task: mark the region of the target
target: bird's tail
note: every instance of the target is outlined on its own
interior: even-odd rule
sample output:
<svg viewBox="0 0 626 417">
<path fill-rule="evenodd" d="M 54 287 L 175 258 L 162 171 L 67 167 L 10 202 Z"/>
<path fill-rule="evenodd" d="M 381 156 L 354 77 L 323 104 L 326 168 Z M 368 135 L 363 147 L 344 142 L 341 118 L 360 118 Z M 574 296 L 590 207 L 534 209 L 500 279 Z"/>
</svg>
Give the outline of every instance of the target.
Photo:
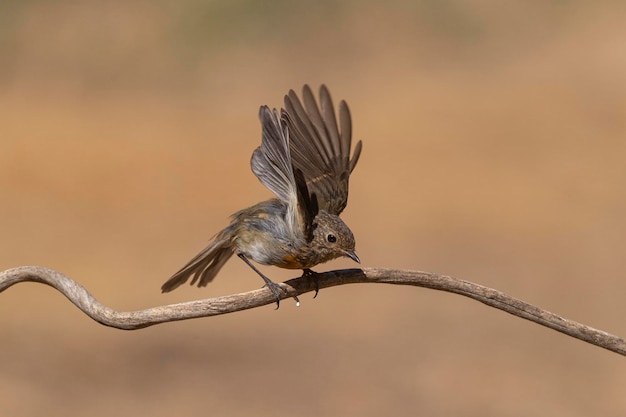
<svg viewBox="0 0 626 417">
<path fill-rule="evenodd" d="M 182 269 L 177 272 L 162 285 L 161 289 L 163 293 L 172 291 L 184 283 L 192 276 L 191 285 L 197 284 L 199 288 L 205 286 L 211 282 L 222 267 L 233 254 L 235 249 L 231 237 L 232 233 L 230 226 L 218 234 L 212 242 L 185 265 Z"/>
</svg>

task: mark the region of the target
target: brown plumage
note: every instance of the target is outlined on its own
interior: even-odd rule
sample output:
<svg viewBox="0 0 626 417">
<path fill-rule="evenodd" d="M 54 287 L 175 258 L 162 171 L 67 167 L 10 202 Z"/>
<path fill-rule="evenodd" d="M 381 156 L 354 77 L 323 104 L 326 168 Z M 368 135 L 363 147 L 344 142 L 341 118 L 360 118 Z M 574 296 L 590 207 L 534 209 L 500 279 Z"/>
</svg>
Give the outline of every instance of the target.
<svg viewBox="0 0 626 417">
<path fill-rule="evenodd" d="M 361 140 L 357 144 L 353 153 L 350 157 L 352 133 L 351 118 L 347 104 L 342 100 L 339 105 L 338 124 L 330 94 L 324 84 L 320 88 L 320 105 L 319 107 L 310 88 L 304 85 L 302 103 L 292 89 L 285 97 L 285 108 L 279 112 L 262 105 L 259 115 L 262 126 L 262 143 L 253 153 L 251 160 L 252 171 L 258 178 L 276 197 L 235 213 L 229 225 L 215 236 L 209 245 L 198 254 L 162 286 L 162 292 L 169 292 L 191 279 L 191 285 L 205 286 L 211 281 L 230 257 L 235 253 L 260 275 L 279 301 L 281 287 L 262 274 L 250 261 L 291 269 L 303 269 L 306 274 L 312 274 L 311 267 L 345 255 L 360 263 L 355 251 L 355 241 L 352 232 L 339 217 L 347 203 L 350 173 L 354 170 L 361 151 Z"/>
</svg>

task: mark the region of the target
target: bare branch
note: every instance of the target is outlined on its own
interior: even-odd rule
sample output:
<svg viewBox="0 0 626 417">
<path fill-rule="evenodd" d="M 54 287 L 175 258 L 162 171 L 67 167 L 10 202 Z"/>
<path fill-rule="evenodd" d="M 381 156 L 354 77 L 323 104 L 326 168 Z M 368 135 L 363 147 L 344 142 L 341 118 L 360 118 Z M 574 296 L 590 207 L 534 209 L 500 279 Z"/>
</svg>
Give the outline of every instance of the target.
<svg viewBox="0 0 626 417">
<path fill-rule="evenodd" d="M 43 267 L 31 266 L 23 266 L 0 272 L 0 292 L 17 283 L 30 281 L 46 284 L 55 288 L 66 296 L 70 301 L 91 318 L 104 325 L 125 330 L 134 330 L 165 322 L 212 316 L 235 312 L 275 303 L 274 295 L 266 288 L 238 294 L 168 305 L 132 312 L 119 312 L 100 304 L 84 287 L 61 273 Z M 317 274 L 319 289 L 340 285 L 355 283 L 381 283 L 416 286 L 455 293 L 471 298 L 493 307 L 595 345 L 626 356 L 626 342 L 621 338 L 562 317 L 504 294 L 500 291 L 448 276 L 425 272 L 374 268 L 333 271 Z M 288 298 L 315 290 L 315 282 L 313 277 L 300 277 L 285 282 L 287 291 L 281 298 Z"/>
</svg>

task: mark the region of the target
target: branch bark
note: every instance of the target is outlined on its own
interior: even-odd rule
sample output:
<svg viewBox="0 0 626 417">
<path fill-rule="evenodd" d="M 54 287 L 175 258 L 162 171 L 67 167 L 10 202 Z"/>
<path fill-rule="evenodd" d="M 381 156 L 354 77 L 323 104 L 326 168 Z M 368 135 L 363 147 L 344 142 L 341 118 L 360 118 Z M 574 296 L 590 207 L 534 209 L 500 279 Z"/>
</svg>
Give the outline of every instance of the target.
<svg viewBox="0 0 626 417">
<path fill-rule="evenodd" d="M 47 268 L 35 266 L 22 266 L 0 272 L 0 292 L 19 282 L 38 282 L 51 286 L 59 291 L 83 312 L 96 321 L 104 325 L 125 330 L 135 330 L 162 323 L 225 314 L 275 303 L 274 295 L 266 288 L 238 294 L 162 306 L 138 311 L 128 312 L 116 311 L 99 303 L 84 287 L 68 277 L 58 272 Z M 560 316 L 509 296 L 497 290 L 448 276 L 418 271 L 375 268 L 364 268 L 333 271 L 317 274 L 317 283 L 320 289 L 352 283 L 381 283 L 416 286 L 460 294 L 501 310 L 622 355 L 626 357 L 626 342 L 622 338 Z M 284 283 L 287 290 L 281 297 L 283 299 L 314 291 L 316 287 L 315 279 L 311 277 L 302 277 L 289 280 Z"/>
</svg>

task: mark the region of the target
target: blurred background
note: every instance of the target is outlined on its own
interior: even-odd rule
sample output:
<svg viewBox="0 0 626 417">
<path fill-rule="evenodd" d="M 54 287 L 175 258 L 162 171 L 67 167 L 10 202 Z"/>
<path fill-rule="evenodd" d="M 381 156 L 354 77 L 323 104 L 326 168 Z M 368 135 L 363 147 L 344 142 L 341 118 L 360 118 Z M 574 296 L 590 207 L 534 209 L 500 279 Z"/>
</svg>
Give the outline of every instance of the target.
<svg viewBox="0 0 626 417">
<path fill-rule="evenodd" d="M 327 83 L 336 101 L 346 98 L 352 111 L 355 137 L 364 141 L 363 155 L 351 181 L 350 200 L 343 217 L 357 236 L 357 250 L 364 266 L 417 269 L 447 274 L 489 286 L 575 320 L 625 337 L 626 251 L 626 11 L 621 2 L 551 1 L 330 1 L 309 2 L 201 1 L 78 2 L 33 0 L 0 2 L 0 269 L 33 264 L 56 269 L 81 283 L 105 305 L 124 311 L 257 289 L 263 282 L 241 262 L 233 259 L 207 289 L 186 287 L 162 296 L 159 286 L 203 247 L 227 223 L 229 214 L 271 196 L 248 169 L 251 153 L 260 142 L 259 105 L 280 106 L 287 90 Z M 132 332 L 109 329 L 90 320 L 54 290 L 39 284 L 20 284 L 0 294 L 0 414 L 8 416 L 126 415 L 331 416 L 419 415 L 424 416 L 625 416 L 626 364 L 624 358 L 459 296 L 422 289 L 379 285 L 354 285 L 322 290 L 317 300 L 305 294 L 298 309 L 292 301 L 221 317 L 166 324 Z M 295 277 L 294 271 L 262 268 L 275 281 Z M 317 267 L 321 271 L 356 266 L 347 259 Z"/>
</svg>

